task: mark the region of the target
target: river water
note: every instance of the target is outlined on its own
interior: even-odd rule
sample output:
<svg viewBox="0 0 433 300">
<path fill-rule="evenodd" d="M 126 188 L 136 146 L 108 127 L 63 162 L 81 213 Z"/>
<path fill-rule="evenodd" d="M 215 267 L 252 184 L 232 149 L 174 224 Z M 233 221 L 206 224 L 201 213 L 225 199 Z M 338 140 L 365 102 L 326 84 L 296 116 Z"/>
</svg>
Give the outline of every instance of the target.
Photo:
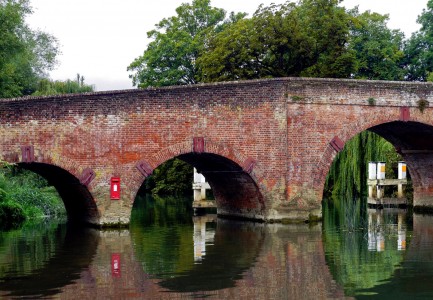
<svg viewBox="0 0 433 300">
<path fill-rule="evenodd" d="M 324 222 L 316 225 L 301 224 L 297 225 L 265 224 L 218 219 L 215 215 L 192 216 L 189 201 L 173 198 L 143 198 L 136 200 L 130 230 L 100 230 L 69 227 L 61 222 L 55 221 L 27 224 L 22 229 L 0 232 L 0 298 L 104 299 L 183 299 L 198 298 L 221 299 L 325 299 L 368 298 L 386 299 L 433 298 L 433 217 L 413 214 L 403 209 L 367 209 L 361 202 L 343 201 L 336 206 L 324 205 Z"/>
</svg>

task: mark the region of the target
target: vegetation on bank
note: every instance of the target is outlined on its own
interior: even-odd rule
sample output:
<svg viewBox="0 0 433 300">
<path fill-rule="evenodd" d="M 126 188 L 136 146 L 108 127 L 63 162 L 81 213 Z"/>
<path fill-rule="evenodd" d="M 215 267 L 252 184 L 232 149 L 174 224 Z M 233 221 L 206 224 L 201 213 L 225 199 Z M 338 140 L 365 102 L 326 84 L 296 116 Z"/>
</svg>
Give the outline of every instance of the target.
<svg viewBox="0 0 433 300">
<path fill-rule="evenodd" d="M 30 171 L 24 170 L 12 165 L 3 165 L 0 169 L 0 228 L 16 227 L 26 220 L 50 217 L 65 217 L 66 213 L 64 205 L 62 201 L 54 187 L 49 185 L 45 179 L 38 175 Z"/>
</svg>

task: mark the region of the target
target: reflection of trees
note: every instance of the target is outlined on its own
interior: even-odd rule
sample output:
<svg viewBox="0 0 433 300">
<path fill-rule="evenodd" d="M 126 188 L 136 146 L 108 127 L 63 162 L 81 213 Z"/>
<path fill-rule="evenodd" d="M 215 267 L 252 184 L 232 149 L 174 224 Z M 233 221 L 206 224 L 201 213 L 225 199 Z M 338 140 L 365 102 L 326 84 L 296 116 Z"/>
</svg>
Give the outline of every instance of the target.
<svg viewBox="0 0 433 300">
<path fill-rule="evenodd" d="M 135 252 L 138 259 L 142 264 L 145 273 L 154 275 L 158 274 L 159 277 L 171 276 L 171 273 L 183 271 L 191 267 L 194 262 L 194 253 L 192 240 L 193 232 L 191 198 L 185 198 L 167 197 L 163 198 L 156 196 L 145 195 L 136 198 L 132 212 L 130 227 L 131 238 L 133 239 L 135 247 Z"/>
<path fill-rule="evenodd" d="M 381 299 L 413 299 L 433 299 L 433 292 L 431 282 L 433 275 L 433 254 L 432 250 L 433 240 L 433 217 L 428 215 L 421 215 L 413 214 L 413 237 L 410 244 L 407 248 L 405 256 L 405 260 L 401 263 L 401 267 L 394 273 L 391 279 L 380 283 L 379 285 L 366 289 L 362 291 L 366 296 L 361 295 L 356 298 Z"/>
<path fill-rule="evenodd" d="M 7 232 L 2 234 L 0 257 L 1 265 L 5 266 L 0 271 L 0 291 L 9 292 L 8 296 L 21 297 L 25 296 L 33 298 L 44 297 L 57 294 L 61 288 L 80 278 L 80 273 L 90 265 L 93 256 L 96 252 L 98 241 L 95 230 L 69 227 L 65 225 L 49 224 L 42 225 L 25 228 L 20 231 Z M 60 274 L 54 277 L 53 274 Z"/>
<path fill-rule="evenodd" d="M 251 267 L 259 253 L 264 237 L 262 225 L 258 225 L 233 222 L 225 220 L 218 220 L 216 228 L 212 228 L 215 232 L 213 243 L 206 244 L 206 254 L 199 263 L 194 262 L 194 243 L 193 239 L 194 233 L 192 221 L 192 212 L 189 207 L 185 210 L 185 203 L 180 199 L 170 198 L 166 199 L 158 198 L 137 199 L 132 214 L 130 230 L 135 250 L 135 255 L 142 265 L 144 272 L 155 278 L 162 279 L 161 286 L 169 290 L 179 292 L 187 292 L 216 290 L 234 286 L 236 280 L 241 278 L 244 271 Z M 185 201 L 192 202 L 192 198 Z"/>
<path fill-rule="evenodd" d="M 378 249 L 383 251 L 369 251 L 368 230 L 368 221 L 366 213 L 361 213 L 362 205 L 358 205 L 360 201 L 347 201 L 341 200 L 338 209 L 327 203 L 324 204 L 324 228 L 323 235 L 326 258 L 327 263 L 337 283 L 344 287 L 346 296 L 355 295 L 356 290 L 372 287 L 384 280 L 390 279 L 403 259 L 405 251 L 398 251 L 398 241 L 396 219 L 396 215 L 391 214 L 385 214 L 382 219 L 383 224 L 377 224 L 373 227 L 370 226 L 370 235 L 383 238 L 384 248 Z"/>
</svg>

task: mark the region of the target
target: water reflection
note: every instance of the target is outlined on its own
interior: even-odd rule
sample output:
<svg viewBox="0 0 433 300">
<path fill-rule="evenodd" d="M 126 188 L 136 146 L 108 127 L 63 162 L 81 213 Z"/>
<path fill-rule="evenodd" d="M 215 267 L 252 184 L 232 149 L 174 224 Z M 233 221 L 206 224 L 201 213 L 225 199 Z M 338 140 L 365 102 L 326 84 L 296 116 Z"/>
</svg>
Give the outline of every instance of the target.
<svg viewBox="0 0 433 300">
<path fill-rule="evenodd" d="M 98 244 L 98 235 L 95 230 L 75 228 L 53 222 L 28 225 L 21 229 L 7 232 L 1 232 L 0 265 L 0 289 L 2 296 L 15 297 L 29 297 L 33 299 L 58 294 L 63 287 L 80 278 L 82 271 L 90 265 Z"/>
<path fill-rule="evenodd" d="M 25 228 L 21 230 L 0 233 L 0 297 L 12 298 L 111 299 L 157 299 L 190 298 L 235 299 L 300 299 L 387 298 L 399 299 L 433 297 L 433 289 L 430 284 L 433 274 L 433 216 L 412 215 L 407 211 L 368 210 L 359 203 L 340 203 L 339 208 L 325 207 L 323 229 L 321 224 L 307 225 L 258 224 L 217 219 L 213 216 L 193 217 L 190 208 L 178 198 L 148 198 L 145 202 L 138 202 L 134 208 L 134 220 L 129 230 L 111 230 L 107 231 L 71 230 L 63 225 L 47 224 Z"/>
<path fill-rule="evenodd" d="M 368 209 L 368 251 L 385 251 L 385 237 L 389 236 L 390 243 L 390 247 L 397 247 L 397 250 L 401 251 L 406 250 L 406 237 L 407 227 L 406 223 L 407 215 L 407 210 L 395 208 L 391 208 L 387 209 Z M 393 237 L 397 237 L 397 241 L 395 242 Z"/>
<path fill-rule="evenodd" d="M 160 283 L 161 287 L 175 292 L 192 292 L 217 290 L 235 286 L 235 281 L 241 278 L 241 274 L 253 264 L 260 251 L 264 238 L 263 225 L 252 223 L 243 223 L 220 220 L 216 223 L 216 216 L 192 216 L 192 209 L 188 215 L 190 222 L 173 226 L 171 221 L 175 215 L 174 210 L 168 209 L 174 213 L 165 215 L 165 221 L 161 222 L 161 217 L 149 217 L 158 224 L 146 222 L 146 226 L 142 226 L 144 221 L 133 219 L 131 223 L 131 234 L 137 257 L 142 261 L 143 271 L 153 278 L 163 279 Z M 184 207 L 184 201 L 190 201 L 190 199 L 184 199 L 168 200 L 160 198 L 144 198 L 145 203 L 137 203 L 137 207 L 149 206 L 154 207 L 167 207 L 167 205 Z"/>
<path fill-rule="evenodd" d="M 394 273 L 392 277 L 385 281 L 381 282 L 376 286 L 360 291 L 358 298 L 381 299 L 433 299 L 433 289 L 430 283 L 433 277 L 433 216 L 428 216 L 413 214 L 413 230 L 412 237 L 406 248 L 405 259 Z"/>
<path fill-rule="evenodd" d="M 340 201 L 340 212 L 329 204 L 325 205 L 324 235 L 325 254 L 332 273 L 338 283 L 344 287 L 346 295 L 351 296 L 362 294 L 360 290 L 371 288 L 391 278 L 399 268 L 405 257 L 406 246 L 409 242 L 407 238 L 407 231 L 410 230 L 411 224 L 407 222 L 409 220 L 407 211 L 399 209 L 365 209 L 365 218 L 361 218 L 355 224 L 345 225 L 348 211 L 354 214 L 362 215 L 363 206 L 351 201 Z"/>
<path fill-rule="evenodd" d="M 206 254 L 206 244 L 212 245 L 215 237 L 215 226 L 211 226 L 216 224 L 217 218 L 216 214 L 208 214 L 210 215 L 198 216 L 193 216 L 194 232 L 193 236 L 194 246 L 194 262 L 200 262 Z"/>
</svg>

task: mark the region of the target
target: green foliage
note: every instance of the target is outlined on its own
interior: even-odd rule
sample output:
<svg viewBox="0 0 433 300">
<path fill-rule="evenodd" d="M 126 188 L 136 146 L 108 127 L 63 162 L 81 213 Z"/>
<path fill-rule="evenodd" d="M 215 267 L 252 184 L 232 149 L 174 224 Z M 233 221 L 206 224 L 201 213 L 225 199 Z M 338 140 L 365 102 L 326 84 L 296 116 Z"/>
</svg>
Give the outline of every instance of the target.
<svg viewBox="0 0 433 300">
<path fill-rule="evenodd" d="M 371 97 L 369 99 L 368 97 L 368 101 L 367 99 L 369 105 L 372 106 L 373 106 L 377 103 L 376 102 L 375 98 Z"/>
<path fill-rule="evenodd" d="M 421 100 L 417 101 L 417 104 L 419 109 L 422 114 L 427 106 L 428 108 L 429 103 L 428 101 L 424 99 L 419 99 Z"/>
<path fill-rule="evenodd" d="M 91 85 L 84 84 L 84 77 L 77 73 L 77 78 L 75 81 L 71 80 L 61 81 L 54 81 L 47 79 L 42 79 L 37 83 L 36 91 L 32 94 L 36 96 L 45 95 L 58 95 L 63 94 L 78 93 L 93 92 L 95 88 Z"/>
<path fill-rule="evenodd" d="M 49 34 L 39 31 L 31 30 L 25 22 L 26 16 L 32 13 L 28 0 L 0 0 L 0 98 L 14 97 L 31 94 L 35 89 L 35 85 L 38 79 L 45 76 L 45 72 L 53 68 L 56 62 L 55 59 L 58 52 L 57 43 L 56 39 Z"/>
<path fill-rule="evenodd" d="M 21 205 L 15 202 L 11 201 L 4 201 L 0 202 L 0 228 L 4 229 L 7 228 L 13 228 L 19 226 L 26 218 L 25 212 Z"/>
<path fill-rule="evenodd" d="M 197 72 L 196 61 L 202 49 L 207 35 L 223 26 L 226 12 L 222 9 L 216 8 L 210 6 L 210 0 L 195 0 L 190 4 L 184 3 L 176 9 L 177 15 L 172 17 L 163 19 L 157 24 L 155 29 L 147 33 L 148 37 L 154 39 L 149 44 L 143 55 L 134 60 L 127 69 L 135 73 L 129 76 L 133 79 L 133 84 L 142 87 L 187 84 L 192 84 L 197 82 Z M 232 15 L 231 18 L 235 20 L 241 16 Z"/>
<path fill-rule="evenodd" d="M 386 172 L 390 177 L 395 176 L 398 162 L 402 160 L 401 156 L 396 153 L 394 147 L 384 139 L 377 135 L 368 131 L 364 131 L 357 135 L 347 142 L 343 150 L 337 154 L 331 167 L 326 180 L 324 192 L 326 197 L 334 199 L 338 199 L 342 197 L 349 199 L 353 199 L 365 195 L 367 191 L 367 185 L 366 185 L 368 161 L 386 161 Z"/>
<path fill-rule="evenodd" d="M 349 12 L 352 17 L 352 22 L 349 47 L 356 53 L 356 59 L 357 65 L 356 70 L 351 77 L 362 79 L 389 80 L 404 80 L 404 70 L 401 66 L 403 62 L 404 56 L 403 48 L 404 34 L 398 30 L 392 30 L 387 27 L 388 16 L 368 11 L 361 13 L 355 8 Z"/>
<path fill-rule="evenodd" d="M 349 38 L 350 18 L 343 8 L 338 7 L 338 1 L 318 0 L 314 1 L 304 0 L 299 5 L 289 2 L 279 5 L 273 4 L 267 7 L 261 5 L 251 19 L 243 19 L 233 23 L 209 39 L 206 51 L 202 52 L 197 61 L 201 72 L 202 81 L 215 81 L 291 76 L 330 77 L 348 77 L 353 73 L 355 65 L 355 53 L 346 46 Z"/>
<path fill-rule="evenodd" d="M 60 217 L 66 215 L 66 212 L 63 203 L 54 187 L 48 185 L 47 181 L 38 175 L 32 172 L 20 169 L 16 167 L 0 168 L 0 204 L 2 204 L 0 215 L 0 220 L 3 226 L 15 226 L 26 219 L 31 219 L 43 217 Z"/>
<path fill-rule="evenodd" d="M 146 190 L 151 191 L 155 195 L 187 195 L 192 193 L 193 167 L 181 160 L 174 158 L 161 165 L 155 169 L 153 173 L 146 181 Z"/>
<path fill-rule="evenodd" d="M 405 66 L 407 70 L 406 79 L 409 80 L 426 81 L 433 70 L 433 0 L 429 0 L 426 7 L 416 21 L 421 25 L 420 31 L 414 33 L 407 42 L 405 48 Z"/>
</svg>

